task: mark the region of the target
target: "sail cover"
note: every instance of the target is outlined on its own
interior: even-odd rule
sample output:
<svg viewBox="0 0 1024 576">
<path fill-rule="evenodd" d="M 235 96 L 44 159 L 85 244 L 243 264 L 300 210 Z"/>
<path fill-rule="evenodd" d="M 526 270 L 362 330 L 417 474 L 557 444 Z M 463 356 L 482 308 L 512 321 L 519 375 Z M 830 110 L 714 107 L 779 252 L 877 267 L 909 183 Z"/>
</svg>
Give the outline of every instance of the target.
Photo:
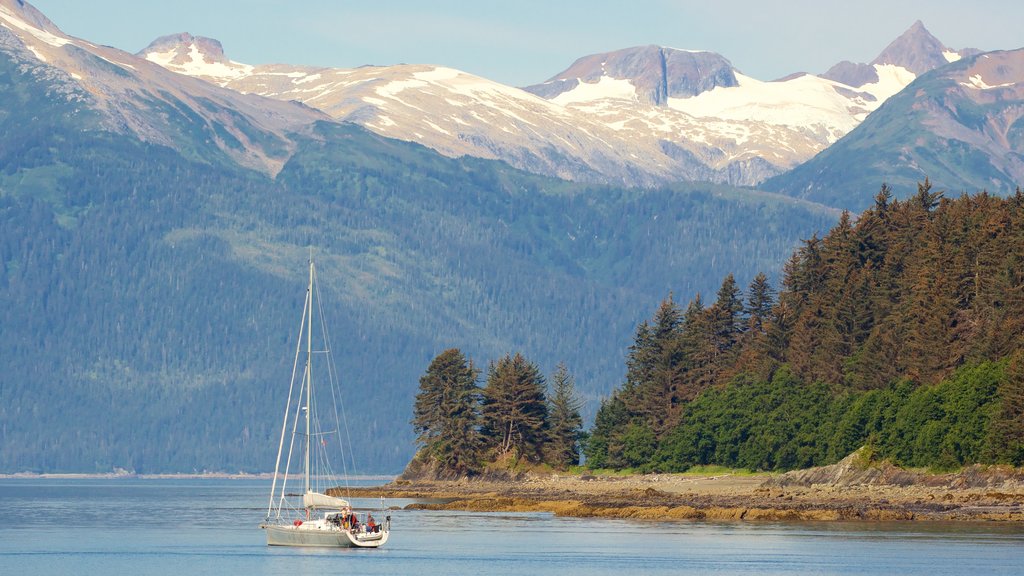
<svg viewBox="0 0 1024 576">
<path fill-rule="evenodd" d="M 303 501 L 304 507 L 311 508 L 346 508 L 350 506 L 349 502 L 341 498 L 329 496 L 321 493 L 313 492 L 306 492 L 303 496 Z"/>
</svg>

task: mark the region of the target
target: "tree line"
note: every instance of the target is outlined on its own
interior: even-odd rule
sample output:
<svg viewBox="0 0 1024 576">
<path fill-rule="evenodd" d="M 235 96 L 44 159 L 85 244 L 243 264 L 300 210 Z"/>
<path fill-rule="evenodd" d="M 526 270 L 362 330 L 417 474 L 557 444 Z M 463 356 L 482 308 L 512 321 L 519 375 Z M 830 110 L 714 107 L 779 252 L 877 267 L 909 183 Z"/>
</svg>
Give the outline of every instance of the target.
<svg viewBox="0 0 1024 576">
<path fill-rule="evenodd" d="M 1003 199 L 985 193 L 948 200 L 925 180 L 913 197 L 898 202 L 884 185 L 871 208 L 854 221 L 847 212 L 826 236 L 807 239 L 785 265 L 781 289 L 776 295 L 763 274 L 753 280 L 744 299 L 731 274 L 725 278 L 713 303 L 705 306 L 699 294 L 682 310 L 669 294 L 650 321 L 640 323 L 628 353 L 626 382 L 601 403 L 585 452 L 588 466 L 678 471 L 700 464 L 717 464 L 767 470 L 787 469 L 832 463 L 865 443 L 899 464 L 948 468 L 970 463 L 1024 463 L 1024 294 L 1024 193 Z"/>
<path fill-rule="evenodd" d="M 521 354 L 509 355 L 489 364 L 484 385 L 479 387 L 480 370 L 459 350 L 453 348 L 443 352 L 435 358 L 419 381 L 419 392 L 416 397 L 412 422 L 421 448 L 417 460 L 426 461 L 436 475 L 472 475 L 484 472 L 489 463 L 500 462 L 513 467 L 521 461 L 530 464 L 545 464 L 562 469 L 579 463 L 581 442 L 584 438 L 580 413 L 581 402 L 576 394 L 574 380 L 564 364 L 559 364 L 552 376 L 550 389 L 541 371 Z"/>
</svg>

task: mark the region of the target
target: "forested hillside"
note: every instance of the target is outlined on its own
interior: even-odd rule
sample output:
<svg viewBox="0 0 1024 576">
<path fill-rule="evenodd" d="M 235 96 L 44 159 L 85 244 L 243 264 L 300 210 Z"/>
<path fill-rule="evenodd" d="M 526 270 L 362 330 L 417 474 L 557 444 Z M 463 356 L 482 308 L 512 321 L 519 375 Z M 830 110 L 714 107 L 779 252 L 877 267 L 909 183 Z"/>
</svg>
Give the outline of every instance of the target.
<svg viewBox="0 0 1024 576">
<path fill-rule="evenodd" d="M 436 353 L 457 344 L 473 358 L 494 358 L 519 349 L 548 372 L 561 360 L 569 365 L 585 398 L 607 394 L 621 375 L 621 352 L 645 304 L 674 285 L 688 291 L 705 290 L 726 270 L 773 272 L 799 239 L 832 225 L 834 213 L 814 205 L 705 185 L 642 192 L 579 186 L 521 173 L 497 162 L 444 158 L 420 146 L 383 139 L 352 126 L 322 124 L 274 179 L 210 158 L 206 163 L 98 129 L 75 105 L 47 97 L 46 85 L 11 68 L 4 77 L 12 97 L 2 101 L 0 172 L 0 471 L 107 471 L 119 467 L 140 472 L 268 470 L 304 287 L 303 270 L 310 245 L 314 247 L 331 308 L 333 333 L 354 430 L 365 432 L 356 460 L 362 471 L 393 472 L 404 466 L 415 450 L 408 420 L 421 370 Z M 360 382 L 383 382 L 380 396 L 363 395 Z"/>
<path fill-rule="evenodd" d="M 847 213 L 826 236 L 808 238 L 787 263 L 777 297 L 765 278 L 755 278 L 744 296 L 730 274 L 711 303 L 694 300 L 683 310 L 670 297 L 664 301 L 651 321 L 640 324 L 629 352 L 626 381 L 600 408 L 586 453 L 590 466 L 680 470 L 703 463 L 773 470 L 833 463 L 862 445 L 870 445 L 877 455 L 910 466 L 954 467 L 968 463 L 1024 462 L 1024 193 L 1003 199 L 983 193 L 949 200 L 924 182 L 913 197 L 896 202 L 885 185 L 856 223 Z"/>
</svg>

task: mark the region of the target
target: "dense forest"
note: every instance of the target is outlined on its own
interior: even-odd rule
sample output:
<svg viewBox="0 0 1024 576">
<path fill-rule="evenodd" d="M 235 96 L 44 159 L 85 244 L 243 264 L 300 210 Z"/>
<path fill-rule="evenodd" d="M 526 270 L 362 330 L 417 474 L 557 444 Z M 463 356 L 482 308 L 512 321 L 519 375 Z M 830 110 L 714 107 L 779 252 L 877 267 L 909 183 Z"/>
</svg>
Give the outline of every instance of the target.
<svg viewBox="0 0 1024 576">
<path fill-rule="evenodd" d="M 783 470 L 835 462 L 863 445 L 874 455 L 904 465 L 947 469 L 970 463 L 1024 463 L 1024 193 L 1001 199 L 985 193 L 948 199 L 924 182 L 913 197 L 899 202 L 884 185 L 870 208 L 855 220 L 845 213 L 828 234 L 806 240 L 784 267 L 781 290 L 776 294 L 765 276 L 755 277 L 744 296 L 731 274 L 724 279 L 714 301 L 705 304 L 699 295 L 682 309 L 669 294 L 650 321 L 641 322 L 628 352 L 626 381 L 601 404 L 585 450 L 588 466 L 677 471 L 705 463 L 761 470 Z"/>
<path fill-rule="evenodd" d="M 352 125 L 318 124 L 275 178 L 243 169 L 217 155 L 189 155 L 109 131 L 75 102 L 54 96 L 49 82 L 0 57 L 0 270 L 0 472 L 109 472 L 117 467 L 136 472 L 263 471 L 272 467 L 279 408 L 284 402 L 309 247 L 315 248 L 352 427 L 365 432 L 354 455 L 360 472 L 398 472 L 414 454 L 414 434 L 406 424 L 423 367 L 442 350 L 457 344 L 471 358 L 494 358 L 519 349 L 549 375 L 560 360 L 572 367 L 587 419 L 622 376 L 621 354 L 644 307 L 672 287 L 695 292 L 713 286 L 727 269 L 747 278 L 762 269 L 775 272 L 800 239 L 834 224 L 837 211 L 783 197 L 710 185 L 683 185 L 651 191 L 579 185 L 522 173 L 498 162 L 444 157 L 418 145 L 381 138 Z M 183 137 L 207 138 L 192 117 L 171 114 Z"/>
</svg>

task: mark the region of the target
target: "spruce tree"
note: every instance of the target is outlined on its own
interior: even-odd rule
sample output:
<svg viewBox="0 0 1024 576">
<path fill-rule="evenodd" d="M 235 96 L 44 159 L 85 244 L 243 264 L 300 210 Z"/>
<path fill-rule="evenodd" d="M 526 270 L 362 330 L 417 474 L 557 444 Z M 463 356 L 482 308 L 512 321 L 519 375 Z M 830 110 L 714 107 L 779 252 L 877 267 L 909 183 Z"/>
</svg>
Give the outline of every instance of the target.
<svg viewBox="0 0 1024 576">
<path fill-rule="evenodd" d="M 765 274 L 761 272 L 754 278 L 748 290 L 747 303 L 745 309 L 748 319 L 748 329 L 760 333 L 764 331 L 765 325 L 769 319 L 774 302 L 774 292 Z"/>
<path fill-rule="evenodd" d="M 602 468 L 618 468 L 625 465 L 622 459 L 623 445 L 622 437 L 630 419 L 625 406 L 619 396 L 619 392 L 614 392 L 612 396 L 603 400 L 597 412 L 594 424 L 583 450 L 587 466 L 593 469 Z"/>
<path fill-rule="evenodd" d="M 682 320 L 679 309 L 670 294 L 660 305 L 649 328 L 638 333 L 647 336 L 642 340 L 638 339 L 631 351 L 628 361 L 627 379 L 631 384 L 632 396 L 623 398 L 633 416 L 649 423 L 656 434 L 661 434 L 674 424 L 681 406 L 680 390 L 683 355 L 680 337 Z"/>
<path fill-rule="evenodd" d="M 420 379 L 420 391 L 416 396 L 412 423 L 417 434 L 417 441 L 425 452 L 438 466 L 440 473 L 461 475 L 477 471 L 482 441 L 480 430 L 480 390 L 476 382 L 479 373 L 458 349 L 453 348 L 440 353 L 431 363 L 426 372 Z"/>
<path fill-rule="evenodd" d="M 534 462 L 543 461 L 543 448 L 547 442 L 548 422 L 548 411 L 545 392 L 545 379 L 537 367 L 517 352 L 514 356 L 506 356 L 490 366 L 484 391 L 483 414 L 489 447 L 499 457 L 512 453 Z"/>
<path fill-rule="evenodd" d="M 553 392 L 550 397 L 549 414 L 550 427 L 548 444 L 545 451 L 547 461 L 560 469 L 579 464 L 580 454 L 580 443 L 584 436 L 580 411 L 583 402 L 577 397 L 574 380 L 564 364 L 560 362 L 552 376 Z"/>
</svg>

